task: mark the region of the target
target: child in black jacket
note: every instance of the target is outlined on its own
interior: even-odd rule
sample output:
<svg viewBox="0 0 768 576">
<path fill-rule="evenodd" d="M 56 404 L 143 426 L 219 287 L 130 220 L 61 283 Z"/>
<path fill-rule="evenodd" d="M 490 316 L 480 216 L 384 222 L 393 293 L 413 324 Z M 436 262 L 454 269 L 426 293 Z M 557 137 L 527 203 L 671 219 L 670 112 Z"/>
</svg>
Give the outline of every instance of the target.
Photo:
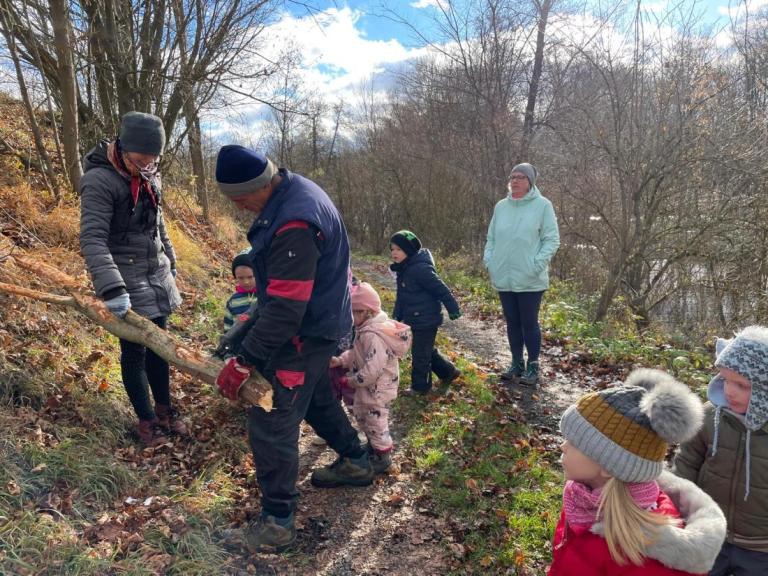
<svg viewBox="0 0 768 576">
<path fill-rule="evenodd" d="M 440 378 L 445 386 L 461 375 L 459 370 L 436 349 L 434 344 L 438 328 L 442 323 L 442 304 L 447 310 L 452 321 L 462 316 L 459 306 L 450 290 L 437 274 L 431 253 L 422 247 L 420 241 L 412 231 L 402 230 L 393 235 L 390 240 L 391 255 L 393 262 L 389 268 L 397 274 L 397 291 L 393 318 L 411 326 L 413 337 L 412 354 L 411 389 L 404 394 L 426 394 L 432 388 L 432 371 Z"/>
</svg>

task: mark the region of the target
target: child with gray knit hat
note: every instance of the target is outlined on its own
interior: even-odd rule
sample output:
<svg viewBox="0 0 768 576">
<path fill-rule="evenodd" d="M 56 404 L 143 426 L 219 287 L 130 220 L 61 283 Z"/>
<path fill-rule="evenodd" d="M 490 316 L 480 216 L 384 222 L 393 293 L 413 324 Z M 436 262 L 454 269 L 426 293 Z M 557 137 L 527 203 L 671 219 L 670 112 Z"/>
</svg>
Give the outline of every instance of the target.
<svg viewBox="0 0 768 576">
<path fill-rule="evenodd" d="M 717 338 L 715 366 L 720 370 L 708 386 L 704 426 L 696 436 L 682 445 L 674 461 L 674 473 L 695 482 L 719 504 L 728 519 L 727 538 L 710 575 L 748 575 L 768 574 L 768 328 L 761 326 L 749 326 L 730 339 Z"/>
<path fill-rule="evenodd" d="M 661 370 L 634 370 L 624 385 L 586 394 L 566 410 L 559 426 L 564 437 L 562 463 L 566 480 L 563 495 L 563 508 L 554 538 L 553 560 L 547 576 L 577 576 L 602 575 L 642 576 L 700 574 L 710 569 L 725 535 L 725 519 L 715 502 L 693 483 L 676 477 L 662 469 L 669 444 L 691 439 L 701 425 L 703 413 L 701 402 L 688 388 Z"/>
</svg>

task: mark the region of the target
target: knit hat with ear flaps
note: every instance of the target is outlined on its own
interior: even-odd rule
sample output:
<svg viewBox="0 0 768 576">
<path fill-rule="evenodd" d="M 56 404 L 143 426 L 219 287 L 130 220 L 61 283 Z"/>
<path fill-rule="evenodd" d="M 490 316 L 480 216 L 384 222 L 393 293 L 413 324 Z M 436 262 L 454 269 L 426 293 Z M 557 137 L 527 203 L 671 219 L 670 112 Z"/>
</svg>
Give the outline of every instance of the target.
<svg viewBox="0 0 768 576">
<path fill-rule="evenodd" d="M 373 287 L 368 283 L 362 282 L 357 285 L 355 290 L 351 294 L 351 305 L 353 310 L 370 310 L 378 314 L 381 310 L 381 301 L 379 296 Z"/>
<path fill-rule="evenodd" d="M 751 430 L 758 430 L 768 423 L 768 328 L 761 326 L 748 326 L 738 333 L 735 338 L 729 340 L 717 339 L 715 367 L 730 369 L 748 379 L 752 385 L 752 393 L 745 417 L 745 426 Z M 708 396 L 714 405 L 726 407 L 724 392 L 724 380 L 720 375 L 713 377 L 708 389 Z"/>
<path fill-rule="evenodd" d="M 125 114 L 122 119 L 119 137 L 122 151 L 160 156 L 163 151 L 166 139 L 162 120 L 155 115 L 133 111 Z"/>
<path fill-rule="evenodd" d="M 273 176 L 278 173 L 278 169 L 267 156 L 260 152 L 237 145 L 226 145 L 221 148 L 217 157 L 215 176 L 216 181 L 221 193 L 230 198 L 247 195 L 269 184 Z"/>
<path fill-rule="evenodd" d="M 747 500 L 750 492 L 751 474 L 751 440 L 752 432 L 762 429 L 768 422 L 768 328 L 761 326 L 749 326 L 741 331 L 732 339 L 717 338 L 715 367 L 730 369 L 748 379 L 752 385 L 752 390 L 744 421 L 747 431 L 745 443 L 745 491 L 744 500 Z M 724 393 L 725 379 L 718 374 L 709 383 L 707 394 L 710 401 L 715 406 L 714 429 L 711 451 L 711 456 L 715 456 L 718 448 L 720 422 L 722 410 L 729 407 Z"/>
<path fill-rule="evenodd" d="M 398 246 L 409 257 L 414 255 L 421 249 L 422 245 L 418 237 L 412 232 L 408 230 L 400 230 L 393 235 L 390 240 L 390 243 Z"/>
<path fill-rule="evenodd" d="M 656 479 L 662 471 L 668 444 L 684 442 L 695 435 L 703 422 L 703 406 L 694 393 L 684 385 L 660 370 L 640 369 L 631 373 L 624 385 L 584 395 L 562 415 L 560 424 L 561 434 L 577 449 L 596 462 L 612 476 L 625 482 L 646 482 Z"/>
<path fill-rule="evenodd" d="M 510 173 L 510 178 L 512 173 L 517 172 L 524 174 L 528 179 L 531 187 L 535 186 L 538 173 L 536 168 L 532 165 L 528 163 L 522 163 L 513 167 Z"/>
</svg>

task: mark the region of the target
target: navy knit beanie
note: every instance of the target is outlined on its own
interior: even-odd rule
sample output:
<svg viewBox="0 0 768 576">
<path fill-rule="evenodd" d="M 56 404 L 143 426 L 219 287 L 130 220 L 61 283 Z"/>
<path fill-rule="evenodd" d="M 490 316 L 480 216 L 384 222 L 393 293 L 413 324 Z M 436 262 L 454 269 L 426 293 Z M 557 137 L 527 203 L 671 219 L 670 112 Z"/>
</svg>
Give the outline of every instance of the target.
<svg viewBox="0 0 768 576">
<path fill-rule="evenodd" d="M 253 264 L 250 255 L 250 251 L 244 251 L 237 255 L 232 261 L 232 272 L 233 278 L 235 275 L 235 271 L 237 267 L 242 266 L 246 266 L 253 269 Z"/>
<path fill-rule="evenodd" d="M 272 178 L 278 171 L 276 167 L 268 157 L 260 152 L 237 145 L 226 145 L 221 148 L 218 154 L 216 167 L 215 178 L 221 193 L 229 197 L 239 197 L 253 192 L 269 184 Z"/>
<path fill-rule="evenodd" d="M 122 119 L 119 138 L 122 151 L 161 156 L 165 145 L 165 134 L 162 120 L 155 115 L 133 111 L 125 114 Z"/>
<path fill-rule="evenodd" d="M 408 230 L 402 230 L 395 233 L 390 239 L 390 243 L 398 246 L 409 257 L 414 255 L 421 249 L 422 245 L 417 236 L 412 232 Z"/>
</svg>

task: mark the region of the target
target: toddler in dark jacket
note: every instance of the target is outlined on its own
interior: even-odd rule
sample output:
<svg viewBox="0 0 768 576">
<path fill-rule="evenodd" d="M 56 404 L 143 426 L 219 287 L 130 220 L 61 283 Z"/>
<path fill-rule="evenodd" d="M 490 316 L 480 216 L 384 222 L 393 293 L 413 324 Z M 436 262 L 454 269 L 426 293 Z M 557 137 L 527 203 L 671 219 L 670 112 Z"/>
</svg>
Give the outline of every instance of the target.
<svg viewBox="0 0 768 576">
<path fill-rule="evenodd" d="M 450 290 L 437 274 L 431 253 L 422 247 L 420 240 L 412 231 L 402 230 L 393 235 L 390 240 L 390 247 L 393 263 L 389 268 L 397 274 L 397 291 L 393 318 L 410 326 L 412 331 L 412 356 L 411 389 L 404 394 L 426 394 L 432 388 L 432 371 L 436 374 L 446 386 L 460 375 L 459 370 L 436 349 L 435 340 L 438 328 L 442 323 L 442 305 L 446 308 L 452 321 L 462 316 L 458 304 Z"/>
</svg>

